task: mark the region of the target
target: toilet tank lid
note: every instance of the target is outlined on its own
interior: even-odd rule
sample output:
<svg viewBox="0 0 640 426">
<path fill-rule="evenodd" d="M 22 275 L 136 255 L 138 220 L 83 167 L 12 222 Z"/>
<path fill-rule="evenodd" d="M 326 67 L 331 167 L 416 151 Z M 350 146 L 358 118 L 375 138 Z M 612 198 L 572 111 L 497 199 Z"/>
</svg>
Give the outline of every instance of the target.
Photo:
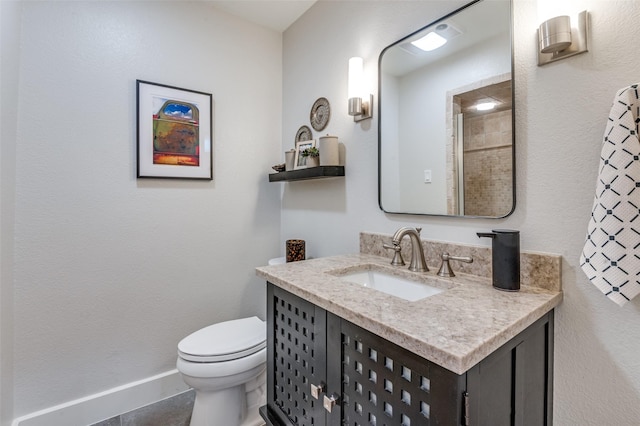
<svg viewBox="0 0 640 426">
<path fill-rule="evenodd" d="M 266 323 L 255 316 L 253 317 L 232 320 L 215 324 L 199 330 L 189 335 L 180 341 L 178 345 L 178 350 L 183 353 L 200 356 L 210 356 L 230 354 L 241 352 L 265 342 L 266 338 Z"/>
</svg>

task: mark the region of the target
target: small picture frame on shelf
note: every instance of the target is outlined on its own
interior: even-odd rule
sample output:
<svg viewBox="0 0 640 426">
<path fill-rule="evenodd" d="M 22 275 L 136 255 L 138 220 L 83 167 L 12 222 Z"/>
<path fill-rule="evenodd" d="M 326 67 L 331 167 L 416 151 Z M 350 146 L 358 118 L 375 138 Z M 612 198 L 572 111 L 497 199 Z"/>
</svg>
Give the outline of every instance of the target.
<svg viewBox="0 0 640 426">
<path fill-rule="evenodd" d="M 303 151 L 309 148 L 316 147 L 316 143 L 315 138 L 314 140 L 300 141 L 296 142 L 295 154 L 294 161 L 294 170 L 304 169 L 310 167 L 307 163 L 308 157 L 301 156 Z"/>
</svg>

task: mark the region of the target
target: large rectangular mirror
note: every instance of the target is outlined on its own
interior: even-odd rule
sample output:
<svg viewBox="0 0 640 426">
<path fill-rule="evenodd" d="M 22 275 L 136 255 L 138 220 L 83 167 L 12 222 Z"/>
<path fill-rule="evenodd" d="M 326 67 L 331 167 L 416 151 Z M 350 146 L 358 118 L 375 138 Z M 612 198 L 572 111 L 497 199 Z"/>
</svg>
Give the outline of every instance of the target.
<svg viewBox="0 0 640 426">
<path fill-rule="evenodd" d="M 515 206 L 515 152 L 513 96 L 512 17 L 510 0 L 476 0 L 385 48 L 379 58 L 379 205 L 384 212 L 395 213 L 499 218 L 511 214 Z"/>
</svg>

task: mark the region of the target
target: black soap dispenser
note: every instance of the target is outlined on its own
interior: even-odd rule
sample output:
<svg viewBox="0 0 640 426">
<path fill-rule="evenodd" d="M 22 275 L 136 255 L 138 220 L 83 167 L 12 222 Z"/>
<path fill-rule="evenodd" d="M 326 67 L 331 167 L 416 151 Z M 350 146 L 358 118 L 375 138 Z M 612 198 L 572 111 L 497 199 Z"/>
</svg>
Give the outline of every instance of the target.
<svg viewBox="0 0 640 426">
<path fill-rule="evenodd" d="M 497 289 L 507 291 L 518 291 L 520 288 L 520 250 L 519 231 L 515 230 L 499 229 L 488 233 L 477 232 L 478 237 L 487 237 L 492 238 L 492 276 L 493 286 Z"/>
</svg>

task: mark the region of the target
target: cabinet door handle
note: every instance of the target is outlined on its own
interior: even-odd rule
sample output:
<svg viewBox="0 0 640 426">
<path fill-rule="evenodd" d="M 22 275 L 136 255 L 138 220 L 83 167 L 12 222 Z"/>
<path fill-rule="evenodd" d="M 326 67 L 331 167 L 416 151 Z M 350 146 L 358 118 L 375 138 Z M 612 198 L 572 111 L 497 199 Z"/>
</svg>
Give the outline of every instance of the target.
<svg viewBox="0 0 640 426">
<path fill-rule="evenodd" d="M 312 398 L 313 396 L 315 399 L 319 399 L 320 394 L 323 392 L 324 392 L 324 385 L 325 384 L 321 383 L 318 385 L 311 384 L 310 386 Z"/>
<path fill-rule="evenodd" d="M 338 403 L 339 397 L 339 396 L 334 393 L 330 396 L 325 395 L 323 401 L 323 405 L 326 411 L 327 411 L 331 413 L 333 407 Z"/>
</svg>

